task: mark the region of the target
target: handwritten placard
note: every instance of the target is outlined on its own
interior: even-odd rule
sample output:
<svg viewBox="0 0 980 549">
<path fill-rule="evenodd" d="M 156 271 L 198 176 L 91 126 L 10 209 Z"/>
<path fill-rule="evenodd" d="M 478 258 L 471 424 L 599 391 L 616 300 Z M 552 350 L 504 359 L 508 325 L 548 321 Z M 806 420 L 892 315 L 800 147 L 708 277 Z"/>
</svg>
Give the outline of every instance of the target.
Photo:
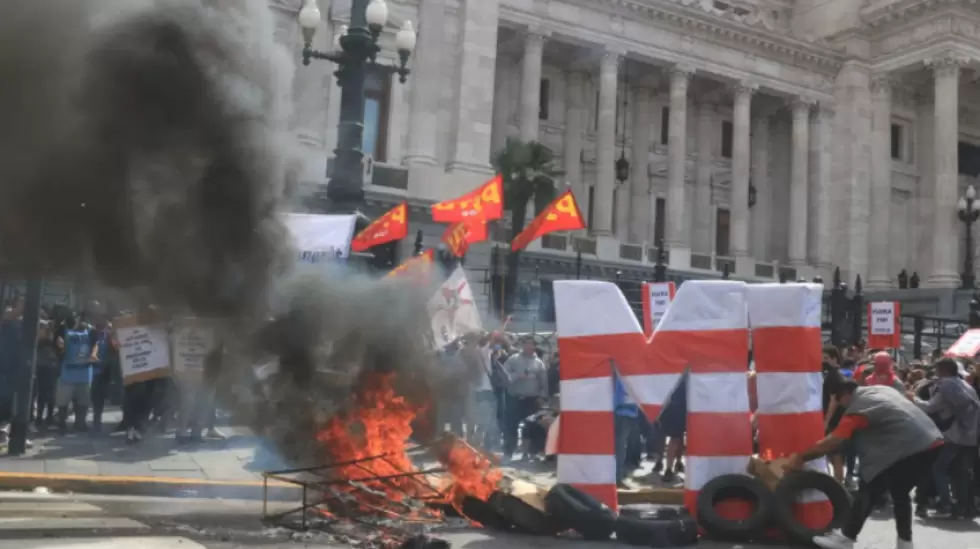
<svg viewBox="0 0 980 549">
<path fill-rule="evenodd" d="M 667 311 L 672 301 L 675 291 L 675 286 L 673 282 L 664 282 L 660 283 L 643 283 L 644 292 L 642 296 L 644 313 L 644 330 L 647 335 L 652 334 Z"/>
<path fill-rule="evenodd" d="M 115 321 L 115 338 L 118 346 L 123 382 L 127 385 L 138 382 L 170 376 L 170 353 L 167 327 L 163 324 L 141 325 L 135 317 L 127 317 Z"/>
<path fill-rule="evenodd" d="M 900 323 L 899 325 L 900 305 L 896 302 L 873 302 L 868 305 L 868 347 L 873 348 L 897 348 L 901 346 Z"/>
<path fill-rule="evenodd" d="M 183 377 L 199 377 L 203 374 L 206 357 L 216 348 L 216 333 L 213 324 L 205 320 L 192 318 L 178 320 L 171 334 L 173 349 L 174 369 L 177 375 Z"/>
</svg>

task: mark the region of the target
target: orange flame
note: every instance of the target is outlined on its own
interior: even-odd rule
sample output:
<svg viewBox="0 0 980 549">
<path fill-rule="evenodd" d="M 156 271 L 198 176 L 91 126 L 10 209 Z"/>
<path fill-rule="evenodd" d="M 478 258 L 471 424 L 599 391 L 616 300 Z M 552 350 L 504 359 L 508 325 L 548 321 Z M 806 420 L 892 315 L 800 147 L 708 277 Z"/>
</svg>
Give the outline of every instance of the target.
<svg viewBox="0 0 980 549">
<path fill-rule="evenodd" d="M 423 410 L 395 392 L 392 374 L 378 374 L 367 377 L 347 411 L 333 416 L 318 434 L 317 440 L 325 445 L 334 462 L 366 461 L 338 466 L 331 471 L 335 477 L 353 484 L 336 486 L 337 490 L 346 492 L 366 511 L 382 511 L 406 516 L 405 507 L 392 504 L 410 499 L 434 498 L 438 495 L 424 479 L 410 475 L 419 471 L 408 454 L 409 441 L 412 434 L 412 423 Z M 503 475 L 492 469 L 492 462 L 460 441 L 455 441 L 448 452 L 440 452 L 440 458 L 448 472 L 439 501 L 452 504 L 458 509 L 463 498 L 468 495 L 487 501 Z M 432 517 L 434 511 L 422 512 Z M 369 459 L 377 456 L 385 456 L 380 459 Z"/>
</svg>

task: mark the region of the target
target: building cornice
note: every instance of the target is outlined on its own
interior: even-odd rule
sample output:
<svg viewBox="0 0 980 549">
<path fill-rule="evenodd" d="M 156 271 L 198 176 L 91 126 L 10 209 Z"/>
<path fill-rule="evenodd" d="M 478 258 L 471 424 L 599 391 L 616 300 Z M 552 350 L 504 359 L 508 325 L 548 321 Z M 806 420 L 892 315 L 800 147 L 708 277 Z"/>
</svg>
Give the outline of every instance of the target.
<svg viewBox="0 0 980 549">
<path fill-rule="evenodd" d="M 771 26 L 764 18 L 752 16 L 740 16 L 714 9 L 710 2 L 706 3 L 696 0 L 669 0 L 657 2 L 638 0 L 563 0 L 569 3 L 593 9 L 601 10 L 633 19 L 638 16 L 666 25 L 674 29 L 680 28 L 698 33 L 702 38 L 731 45 L 744 50 L 746 46 L 777 60 L 789 62 L 825 73 L 835 73 L 840 67 L 840 54 L 825 42 L 819 41 L 808 42 L 791 36 Z"/>
<path fill-rule="evenodd" d="M 980 0 L 878 0 L 861 10 L 860 17 L 867 26 L 875 28 L 898 23 L 900 24 L 918 16 L 932 12 L 938 7 L 963 7 L 974 10 L 980 7 Z"/>
</svg>

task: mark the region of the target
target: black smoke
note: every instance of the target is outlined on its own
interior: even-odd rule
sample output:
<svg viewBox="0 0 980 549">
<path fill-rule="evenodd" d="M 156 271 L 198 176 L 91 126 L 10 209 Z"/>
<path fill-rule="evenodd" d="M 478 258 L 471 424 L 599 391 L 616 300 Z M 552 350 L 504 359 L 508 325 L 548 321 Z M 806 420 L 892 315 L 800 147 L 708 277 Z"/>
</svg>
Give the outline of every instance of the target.
<svg viewBox="0 0 980 549">
<path fill-rule="evenodd" d="M 45 275 L 84 278 L 122 292 L 134 303 L 153 306 L 163 314 L 218 318 L 224 351 L 217 364 L 224 403 L 278 440 L 298 462 L 311 459 L 316 452 L 310 443 L 317 424 L 342 404 L 364 372 L 397 369 L 424 373 L 431 360 L 422 335 L 427 324 L 423 300 L 400 287 L 353 278 L 300 275 L 283 278 L 294 257 L 280 215 L 296 176 L 297 154 L 290 127 L 293 63 L 285 48 L 275 41 L 274 15 L 265 0 L 0 0 L 0 254 L 7 277 Z M 257 380 L 254 366 L 269 363 L 274 374 Z"/>
</svg>

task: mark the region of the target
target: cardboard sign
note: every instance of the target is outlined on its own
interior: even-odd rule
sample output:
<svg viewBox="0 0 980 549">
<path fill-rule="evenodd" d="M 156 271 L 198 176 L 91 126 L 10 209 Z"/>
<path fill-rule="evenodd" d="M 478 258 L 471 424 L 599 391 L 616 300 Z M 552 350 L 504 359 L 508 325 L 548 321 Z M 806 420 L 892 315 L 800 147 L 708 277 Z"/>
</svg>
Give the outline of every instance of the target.
<svg viewBox="0 0 980 549">
<path fill-rule="evenodd" d="M 163 324 L 141 325 L 136 317 L 124 317 L 115 321 L 115 336 L 118 346 L 123 381 L 125 385 L 147 380 L 168 377 L 171 372 L 170 350 L 167 327 Z"/>
<path fill-rule="evenodd" d="M 644 318 L 644 330 L 646 335 L 649 336 L 654 332 L 661 319 L 662 319 L 671 303 L 675 294 L 675 284 L 672 282 L 664 282 L 662 283 L 642 283 L 643 290 L 642 299 Z"/>
<path fill-rule="evenodd" d="M 901 337 L 899 320 L 900 314 L 900 305 L 896 302 L 871 302 L 868 306 L 868 348 L 876 349 L 901 348 Z"/>
<path fill-rule="evenodd" d="M 203 375 L 205 359 L 216 347 L 216 332 L 214 326 L 206 320 L 191 318 L 179 320 L 171 334 L 173 348 L 174 370 L 178 376 L 183 377 L 198 378 Z"/>
<path fill-rule="evenodd" d="M 980 329 L 970 329 L 963 333 L 957 341 L 949 347 L 945 354 L 946 356 L 955 357 L 974 358 L 980 351 Z"/>
</svg>

